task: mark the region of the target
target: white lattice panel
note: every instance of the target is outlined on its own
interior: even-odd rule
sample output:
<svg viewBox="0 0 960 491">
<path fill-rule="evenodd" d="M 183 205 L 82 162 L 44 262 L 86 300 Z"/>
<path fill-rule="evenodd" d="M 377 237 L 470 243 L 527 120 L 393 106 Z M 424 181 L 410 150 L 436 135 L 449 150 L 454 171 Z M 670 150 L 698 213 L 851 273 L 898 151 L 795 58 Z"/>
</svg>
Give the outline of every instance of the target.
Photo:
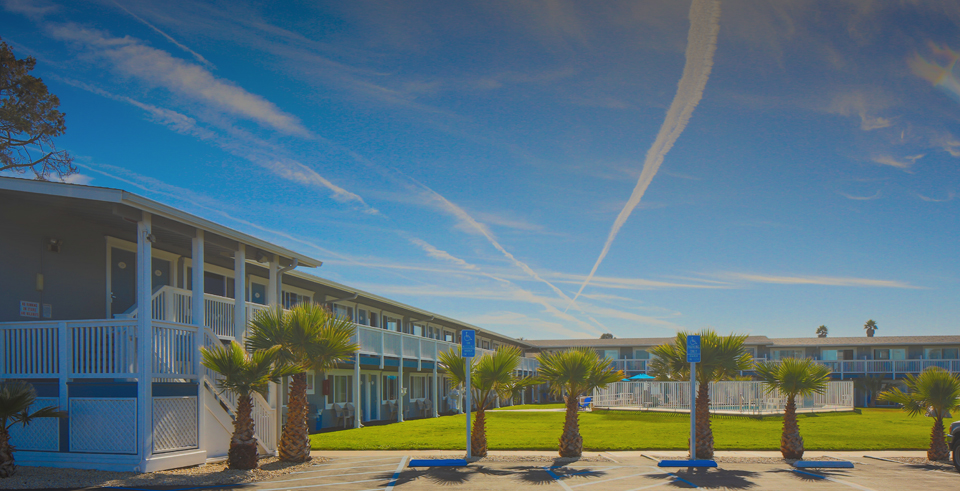
<svg viewBox="0 0 960 491">
<path fill-rule="evenodd" d="M 59 451 L 59 418 L 36 418 L 26 428 L 16 423 L 11 429 L 11 443 L 17 450 L 50 451 Z M 44 407 L 52 406 L 56 407 L 59 403 L 59 398 L 36 398 L 34 403 L 27 411 L 32 412 Z"/>
<path fill-rule="evenodd" d="M 71 398 L 69 404 L 69 446 L 71 452 L 137 454 L 137 398 Z"/>
<path fill-rule="evenodd" d="M 154 452 L 158 453 L 169 451 L 198 448 L 197 397 L 154 397 L 153 402 Z"/>
</svg>

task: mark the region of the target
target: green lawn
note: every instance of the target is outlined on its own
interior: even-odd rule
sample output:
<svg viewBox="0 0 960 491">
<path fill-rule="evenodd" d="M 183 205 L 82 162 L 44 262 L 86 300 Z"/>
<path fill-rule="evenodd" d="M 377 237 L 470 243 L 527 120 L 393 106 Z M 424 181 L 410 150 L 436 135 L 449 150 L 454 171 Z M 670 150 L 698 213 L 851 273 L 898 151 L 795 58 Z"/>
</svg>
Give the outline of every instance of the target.
<svg viewBox="0 0 960 491">
<path fill-rule="evenodd" d="M 500 408 L 495 410 L 499 411 L 501 410 L 505 411 L 516 410 L 539 409 L 562 409 L 565 407 L 563 403 L 542 403 L 538 404 L 528 404 L 524 405 L 508 406 Z"/>
<path fill-rule="evenodd" d="M 807 450 L 838 450 L 927 449 L 933 419 L 925 417 L 908 417 L 902 411 L 890 409 L 863 409 L 862 414 L 836 413 L 817 415 L 801 415 L 799 419 L 801 431 Z M 689 429 L 689 415 L 597 411 L 579 415 L 585 450 L 686 449 Z M 311 435 L 312 449 L 370 450 L 375 449 L 433 449 L 452 450 L 465 448 L 464 416 L 458 415 Z M 488 413 L 488 448 L 504 450 L 547 450 L 556 449 L 564 418 L 563 412 L 528 412 L 505 411 Z M 712 419 L 716 449 L 778 450 L 782 419 L 770 417 L 760 420 L 736 417 L 716 416 Z"/>
</svg>

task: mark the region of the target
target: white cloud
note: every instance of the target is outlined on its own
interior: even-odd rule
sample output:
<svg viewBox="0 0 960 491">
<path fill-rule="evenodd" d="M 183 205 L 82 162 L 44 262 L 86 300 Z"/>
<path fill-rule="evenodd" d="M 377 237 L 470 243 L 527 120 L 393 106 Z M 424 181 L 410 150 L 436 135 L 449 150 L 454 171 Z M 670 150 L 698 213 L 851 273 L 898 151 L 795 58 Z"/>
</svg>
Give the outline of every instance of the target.
<svg viewBox="0 0 960 491">
<path fill-rule="evenodd" d="M 88 185 L 92 182 L 94 178 L 90 175 L 78 173 L 75 173 L 70 175 L 63 178 L 63 182 L 74 184 L 84 185 Z"/>
<path fill-rule="evenodd" d="M 123 75 L 132 77 L 148 85 L 161 87 L 204 104 L 214 109 L 250 120 L 288 134 L 309 138 L 313 137 L 296 117 L 280 110 L 276 105 L 262 97 L 251 93 L 231 82 L 216 77 L 204 67 L 174 57 L 165 51 L 153 48 L 132 37 L 110 37 L 98 30 L 85 28 L 72 24 L 51 24 L 46 27 L 52 37 L 60 40 L 77 43 L 94 56 L 108 62 L 111 67 Z"/>
<path fill-rule="evenodd" d="M 431 257 L 449 262 L 468 270 L 476 270 L 478 269 L 477 265 L 471 264 L 464 260 L 453 256 L 447 252 L 439 249 L 421 239 L 413 237 L 408 237 L 408 241 L 422 249 Z"/>
<path fill-rule="evenodd" d="M 881 191 L 877 190 L 876 194 L 869 196 L 859 196 L 853 195 L 838 191 L 838 194 L 852 200 L 856 200 L 863 201 L 879 199 L 881 196 Z"/>
<path fill-rule="evenodd" d="M 639 203 L 656 174 L 665 157 L 687 125 L 691 116 L 701 99 L 713 65 L 713 59 L 719 27 L 720 3 L 714 0 L 693 0 L 689 13 L 690 25 L 683 73 L 677 87 L 677 91 L 652 147 L 648 150 L 640 176 L 627 202 L 616 218 L 601 252 L 594 265 L 571 302 L 571 306 L 590 282 L 608 252 L 619 231 Z"/>
<path fill-rule="evenodd" d="M 201 55 L 178 41 L 146 20 L 138 16 L 114 0 L 113 3 L 119 8 L 134 18 L 162 36 L 170 42 L 182 50 L 190 54 L 199 62 L 211 68 L 214 68 L 212 64 Z"/>
<path fill-rule="evenodd" d="M 727 272 L 713 275 L 722 278 L 732 280 L 739 280 L 754 283 L 793 285 L 815 285 L 849 287 L 901 288 L 902 289 L 918 289 L 922 288 L 901 281 L 864 278 L 819 276 L 785 276 Z"/>
<path fill-rule="evenodd" d="M 880 155 L 872 158 L 872 161 L 878 164 L 894 167 L 902 170 L 907 171 L 915 164 L 917 159 L 918 159 L 924 156 L 922 155 L 912 157 L 896 158 L 889 155 Z"/>
<path fill-rule="evenodd" d="M 152 120 L 180 134 L 191 136 L 214 144 L 226 151 L 266 169 L 281 178 L 307 186 L 324 188 L 332 192 L 331 198 L 342 203 L 353 203 L 361 207 L 363 212 L 369 214 L 379 214 L 378 210 L 370 206 L 358 195 L 335 184 L 306 165 L 296 160 L 280 156 L 282 150 L 228 125 L 226 129 L 229 135 L 225 136 L 200 125 L 195 119 L 176 111 L 144 103 L 126 96 L 114 94 L 94 86 L 74 80 L 60 78 L 63 82 L 102 96 L 132 105 L 147 112 Z"/>
</svg>

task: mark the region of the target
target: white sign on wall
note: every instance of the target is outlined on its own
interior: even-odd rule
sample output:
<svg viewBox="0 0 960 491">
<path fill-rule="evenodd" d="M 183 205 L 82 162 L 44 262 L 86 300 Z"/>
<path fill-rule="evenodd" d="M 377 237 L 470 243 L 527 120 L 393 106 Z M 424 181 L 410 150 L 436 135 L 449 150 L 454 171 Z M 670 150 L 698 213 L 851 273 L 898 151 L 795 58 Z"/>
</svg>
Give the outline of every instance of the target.
<svg viewBox="0 0 960 491">
<path fill-rule="evenodd" d="M 20 301 L 20 316 L 23 317 L 40 318 L 40 304 L 36 302 Z"/>
</svg>

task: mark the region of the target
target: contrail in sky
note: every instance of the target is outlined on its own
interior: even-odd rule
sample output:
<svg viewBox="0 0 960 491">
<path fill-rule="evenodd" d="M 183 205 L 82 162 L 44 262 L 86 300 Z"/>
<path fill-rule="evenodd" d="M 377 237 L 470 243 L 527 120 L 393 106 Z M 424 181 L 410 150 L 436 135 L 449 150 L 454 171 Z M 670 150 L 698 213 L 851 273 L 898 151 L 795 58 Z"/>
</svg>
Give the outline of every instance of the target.
<svg viewBox="0 0 960 491">
<path fill-rule="evenodd" d="M 213 69 L 213 65 L 201 55 L 178 41 L 166 33 L 121 5 L 116 0 L 112 0 L 115 5 L 140 22 L 144 24 L 156 32 L 181 49 L 191 54 L 196 60 Z"/>
<path fill-rule="evenodd" d="M 668 110 L 663 124 L 652 146 L 648 151 L 640 177 L 628 201 L 617 217 L 610 231 L 605 244 L 591 271 L 572 300 L 572 305 L 592 279 L 621 228 L 640 201 L 667 154 L 686 126 L 693 111 L 701 99 L 712 67 L 719 26 L 720 5 L 718 0 L 693 0 L 689 14 L 690 24 L 685 64 L 675 97 Z"/>
</svg>

